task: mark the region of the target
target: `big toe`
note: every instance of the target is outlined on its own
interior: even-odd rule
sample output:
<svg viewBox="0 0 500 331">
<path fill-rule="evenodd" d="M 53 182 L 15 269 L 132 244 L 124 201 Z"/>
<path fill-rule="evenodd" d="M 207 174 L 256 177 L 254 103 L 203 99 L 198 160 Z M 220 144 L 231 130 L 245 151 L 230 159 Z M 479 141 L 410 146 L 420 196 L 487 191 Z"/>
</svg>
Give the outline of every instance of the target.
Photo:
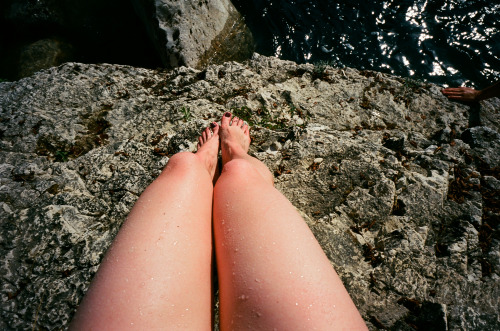
<svg viewBox="0 0 500 331">
<path fill-rule="evenodd" d="M 226 112 L 223 116 L 221 120 L 221 125 L 222 127 L 226 127 L 230 126 L 231 116 L 232 116 L 230 112 Z"/>
</svg>

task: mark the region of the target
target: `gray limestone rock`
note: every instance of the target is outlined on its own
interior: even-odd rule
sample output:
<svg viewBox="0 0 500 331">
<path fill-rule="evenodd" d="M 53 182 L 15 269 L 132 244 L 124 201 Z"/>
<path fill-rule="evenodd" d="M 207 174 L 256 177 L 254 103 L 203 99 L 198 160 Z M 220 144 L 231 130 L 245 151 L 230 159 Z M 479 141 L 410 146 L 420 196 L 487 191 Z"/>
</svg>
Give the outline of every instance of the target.
<svg viewBox="0 0 500 331">
<path fill-rule="evenodd" d="M 147 0 L 131 0 L 135 8 L 142 20 L 162 59 L 164 65 L 170 68 L 181 66 L 188 66 L 200 68 L 209 64 L 218 64 L 231 60 L 240 61 L 248 59 L 251 55 L 254 48 L 252 36 L 241 15 L 229 0 L 178 1 L 166 0 L 155 1 Z"/>
<path fill-rule="evenodd" d="M 72 46 L 69 44 L 54 38 L 49 38 L 45 39 L 39 40 L 24 47 L 21 52 L 19 62 L 19 77 L 27 77 L 40 70 L 49 68 L 55 66 L 57 66 L 69 60 L 72 56 Z"/>
<path fill-rule="evenodd" d="M 481 103 L 482 127 L 469 127 L 469 107 L 448 101 L 435 86 L 374 72 L 303 65 L 257 55 L 246 63 L 229 62 L 200 70 L 182 67 L 166 72 L 114 65 L 88 65 L 69 63 L 15 82 L 0 83 L 0 238 L 1 310 L 0 329 L 65 329 L 110 243 L 139 195 L 178 151 L 195 151 L 198 133 L 229 110 L 252 125 L 250 153 L 265 163 L 274 174 L 276 187 L 293 203 L 307 222 L 339 274 L 370 329 L 412 330 L 433 328 L 437 330 L 492 330 L 500 328 L 498 309 L 500 302 L 499 216 L 498 127 L 500 103 L 495 99 Z"/>
</svg>

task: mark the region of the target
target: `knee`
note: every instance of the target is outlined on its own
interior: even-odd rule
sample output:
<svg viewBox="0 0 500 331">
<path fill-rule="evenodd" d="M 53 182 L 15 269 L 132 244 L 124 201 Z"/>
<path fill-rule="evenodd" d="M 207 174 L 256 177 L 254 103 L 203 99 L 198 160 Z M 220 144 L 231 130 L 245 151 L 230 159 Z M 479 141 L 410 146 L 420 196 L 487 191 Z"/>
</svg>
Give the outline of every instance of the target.
<svg viewBox="0 0 500 331">
<path fill-rule="evenodd" d="M 197 169 L 200 165 L 198 160 L 194 154 L 190 152 L 181 152 L 172 156 L 169 160 L 166 166 L 163 170 L 162 174 L 165 174 L 169 172 L 175 171 L 179 175 L 182 173 L 192 172 L 192 171 Z"/>
<path fill-rule="evenodd" d="M 167 168 L 169 165 L 174 167 L 179 166 L 181 166 L 186 167 L 184 166 L 189 166 L 197 162 L 197 160 L 194 154 L 190 152 L 179 152 L 171 157 L 167 164 Z"/>
<path fill-rule="evenodd" d="M 242 159 L 233 159 L 224 165 L 222 170 L 222 174 L 226 174 L 230 176 L 247 176 L 255 171 L 255 170 L 251 163 L 246 160 Z"/>
</svg>

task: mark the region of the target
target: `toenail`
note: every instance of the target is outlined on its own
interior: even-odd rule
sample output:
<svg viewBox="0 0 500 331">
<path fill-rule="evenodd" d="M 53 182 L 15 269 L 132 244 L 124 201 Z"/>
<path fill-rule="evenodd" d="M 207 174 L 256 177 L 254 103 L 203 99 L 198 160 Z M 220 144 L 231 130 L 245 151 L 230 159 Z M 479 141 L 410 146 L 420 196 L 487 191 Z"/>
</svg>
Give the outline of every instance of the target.
<svg viewBox="0 0 500 331">
<path fill-rule="evenodd" d="M 212 129 L 216 127 L 217 125 L 217 123 L 216 122 L 212 122 L 210 125 L 210 126 Z"/>
<path fill-rule="evenodd" d="M 229 117 L 231 117 L 231 113 L 230 112 L 226 112 L 224 115 L 224 116 Z"/>
</svg>

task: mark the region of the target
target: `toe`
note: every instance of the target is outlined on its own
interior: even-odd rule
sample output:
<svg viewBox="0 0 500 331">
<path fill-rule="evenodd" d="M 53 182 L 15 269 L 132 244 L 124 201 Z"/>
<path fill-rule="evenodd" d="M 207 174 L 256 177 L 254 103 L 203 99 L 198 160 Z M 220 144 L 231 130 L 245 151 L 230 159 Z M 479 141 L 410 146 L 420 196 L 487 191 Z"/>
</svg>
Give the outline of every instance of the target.
<svg viewBox="0 0 500 331">
<path fill-rule="evenodd" d="M 221 126 L 224 127 L 230 126 L 231 116 L 232 116 L 230 112 L 226 112 L 222 118 L 221 121 Z"/>
<path fill-rule="evenodd" d="M 231 126 L 237 126 L 237 124 L 239 120 L 239 118 L 235 116 L 234 116 L 231 123 Z"/>
<path fill-rule="evenodd" d="M 209 127 L 207 127 L 204 132 L 204 135 L 205 133 L 207 139 L 211 138 L 212 134 Z"/>
<path fill-rule="evenodd" d="M 238 124 L 238 125 L 241 129 L 245 123 L 242 119 L 239 119 Z"/>
<path fill-rule="evenodd" d="M 219 129 L 219 125 L 215 122 L 214 121 L 211 125 L 212 130 L 213 134 L 213 136 L 217 136 L 218 134 Z"/>
</svg>

